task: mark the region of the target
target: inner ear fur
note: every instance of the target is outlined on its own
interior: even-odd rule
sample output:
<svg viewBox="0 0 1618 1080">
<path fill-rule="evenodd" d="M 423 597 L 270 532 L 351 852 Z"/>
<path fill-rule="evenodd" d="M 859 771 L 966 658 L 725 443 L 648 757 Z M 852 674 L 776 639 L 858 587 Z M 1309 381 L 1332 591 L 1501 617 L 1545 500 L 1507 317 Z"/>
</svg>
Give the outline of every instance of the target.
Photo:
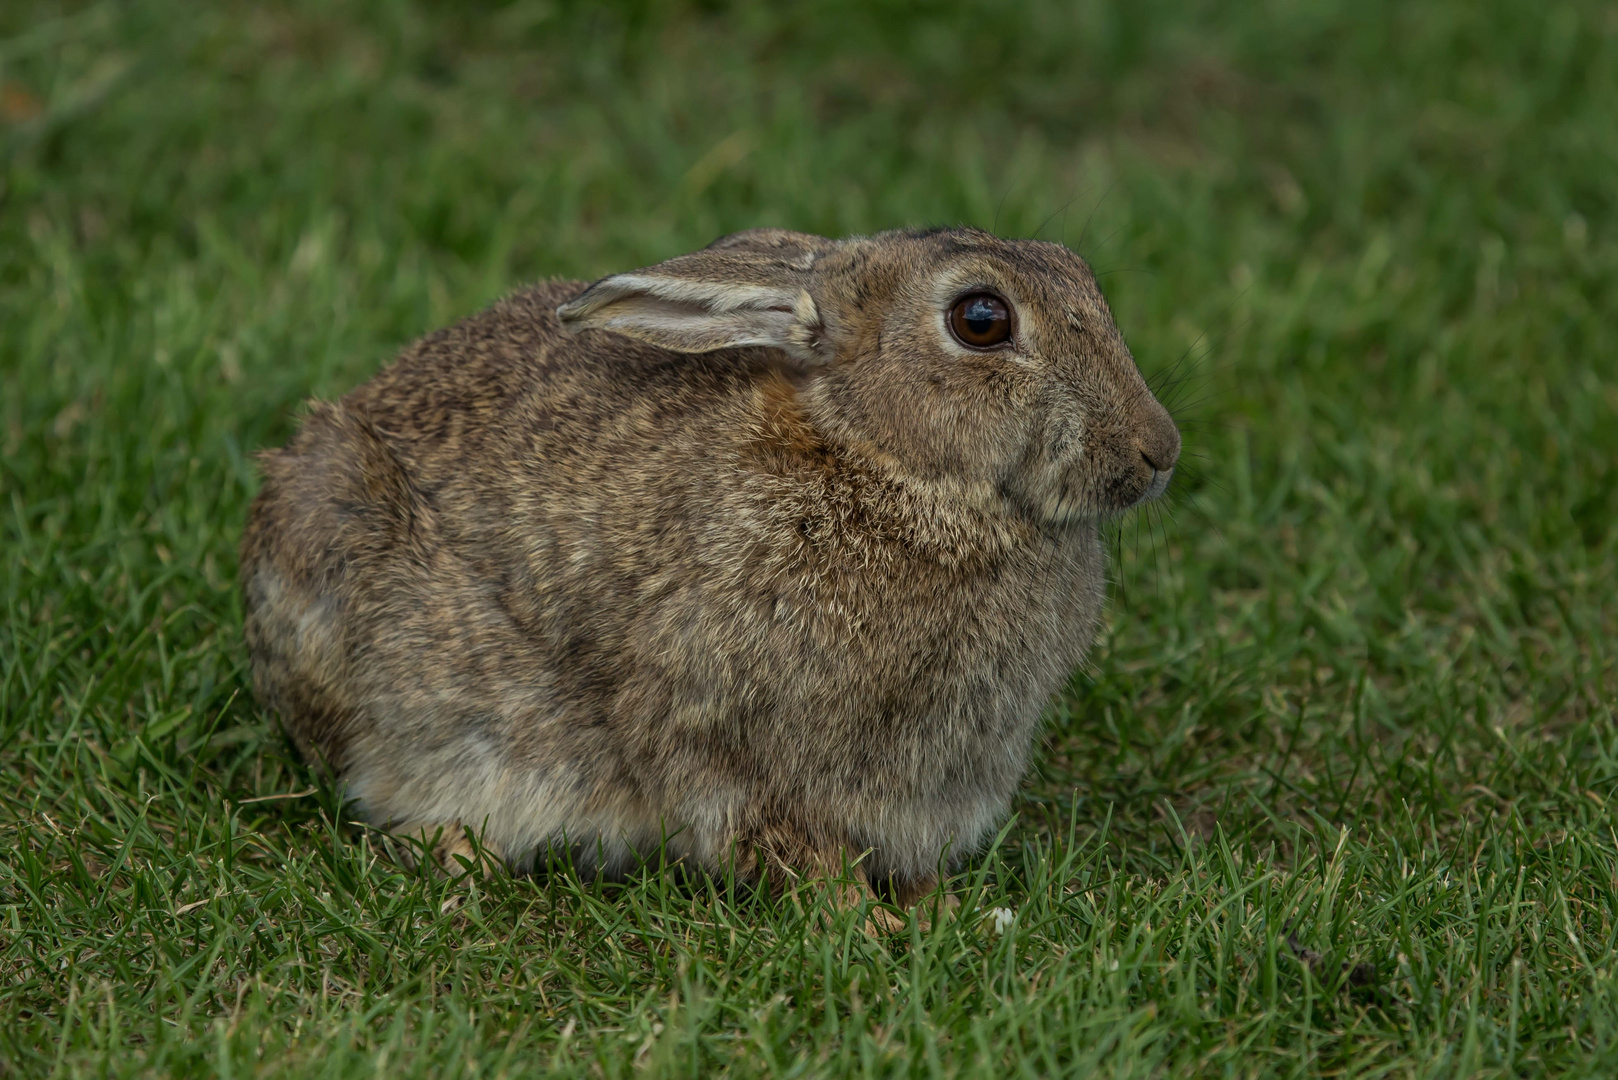
<svg viewBox="0 0 1618 1080">
<path fill-rule="evenodd" d="M 817 248 L 832 242 L 784 230 L 753 230 L 725 237 L 708 248 L 647 268 L 604 278 L 556 310 L 564 328 L 575 333 L 591 329 L 608 330 L 664 348 L 691 354 L 747 346 L 766 346 L 782 349 L 801 361 L 815 363 L 827 361 L 821 318 L 810 289 Z"/>
</svg>

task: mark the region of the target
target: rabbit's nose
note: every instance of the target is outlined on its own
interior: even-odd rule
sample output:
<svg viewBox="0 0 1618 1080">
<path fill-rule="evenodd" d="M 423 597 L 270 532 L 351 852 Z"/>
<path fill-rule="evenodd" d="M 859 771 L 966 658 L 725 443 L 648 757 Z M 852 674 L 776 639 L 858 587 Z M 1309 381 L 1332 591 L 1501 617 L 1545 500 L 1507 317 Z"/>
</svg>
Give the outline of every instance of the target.
<svg viewBox="0 0 1618 1080">
<path fill-rule="evenodd" d="M 1136 436 L 1136 446 L 1147 465 L 1159 474 L 1167 474 L 1175 467 L 1181 448 L 1181 440 L 1179 432 L 1165 409 L 1154 400 L 1146 418 Z"/>
<path fill-rule="evenodd" d="M 1177 458 L 1177 449 L 1170 450 L 1165 453 L 1162 448 L 1152 449 L 1140 447 L 1141 456 L 1147 465 L 1155 472 L 1166 473 L 1173 469 Z"/>
</svg>

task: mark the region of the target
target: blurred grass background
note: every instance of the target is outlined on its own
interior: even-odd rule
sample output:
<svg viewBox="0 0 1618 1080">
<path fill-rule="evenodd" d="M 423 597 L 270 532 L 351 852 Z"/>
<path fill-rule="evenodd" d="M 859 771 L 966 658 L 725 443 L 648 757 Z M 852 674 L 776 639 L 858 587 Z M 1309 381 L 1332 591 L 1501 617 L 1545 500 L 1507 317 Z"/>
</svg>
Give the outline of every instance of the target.
<svg viewBox="0 0 1618 1080">
<path fill-rule="evenodd" d="M 823 3 L 40 2 L 0 6 L 0 1067 L 5 1075 L 857 1075 L 1600 1076 L 1618 1070 L 1618 754 L 1613 719 L 1618 680 L 1618 7 L 1611 3 L 1344 0 Z M 951 886 L 967 901 L 961 920 L 890 942 L 866 939 L 857 919 L 651 878 L 614 890 L 562 874 L 460 887 L 390 866 L 294 759 L 246 686 L 233 555 L 261 448 L 286 438 L 306 395 L 340 395 L 410 341 L 539 276 L 596 276 L 648 264 L 746 226 L 778 225 L 835 235 L 941 222 L 1063 240 L 1093 262 L 1134 352 L 1183 423 L 1188 459 L 1168 502 L 1118 527 L 1115 601 L 1093 659 L 1054 708 L 1040 766 L 1002 843 Z M 1004 935 L 976 914 L 996 905 L 1018 912 Z"/>
</svg>

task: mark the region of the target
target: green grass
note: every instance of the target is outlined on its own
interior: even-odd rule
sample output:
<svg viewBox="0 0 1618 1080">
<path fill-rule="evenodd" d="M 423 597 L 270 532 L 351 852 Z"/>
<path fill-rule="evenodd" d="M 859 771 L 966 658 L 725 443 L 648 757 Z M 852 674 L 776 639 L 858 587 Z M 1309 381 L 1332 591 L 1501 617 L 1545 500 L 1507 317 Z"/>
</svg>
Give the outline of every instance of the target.
<svg viewBox="0 0 1618 1080">
<path fill-rule="evenodd" d="M 921 3 L 726 4 L 103 3 L 88 7 L 16 0 L 0 14 L 0 1075 L 712 1075 L 1519 1076 L 1618 1072 L 1618 10 L 1609 3 L 978 0 L 943 13 Z M 1096 265 L 1135 353 L 1182 418 L 1188 465 L 1166 505 L 1122 523 L 1110 620 L 1091 660 L 1053 711 L 1044 752 L 1002 842 L 955 881 L 964 916 L 908 938 L 867 939 L 857 919 L 661 875 L 607 889 L 564 872 L 460 888 L 391 865 L 295 759 L 246 685 L 233 552 L 255 482 L 251 452 L 288 437 L 304 396 L 341 394 L 408 342 L 533 278 L 632 269 L 749 225 L 783 225 L 830 234 L 955 221 L 1066 240 Z M 1017 912 L 1003 936 L 981 918 L 996 905 Z"/>
</svg>

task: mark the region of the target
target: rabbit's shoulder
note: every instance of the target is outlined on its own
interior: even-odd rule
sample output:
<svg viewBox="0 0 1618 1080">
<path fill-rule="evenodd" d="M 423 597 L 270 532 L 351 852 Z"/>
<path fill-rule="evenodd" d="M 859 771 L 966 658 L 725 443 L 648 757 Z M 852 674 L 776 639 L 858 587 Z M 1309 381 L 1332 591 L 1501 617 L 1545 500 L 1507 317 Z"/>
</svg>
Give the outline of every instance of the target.
<svg viewBox="0 0 1618 1080">
<path fill-rule="evenodd" d="M 343 405 L 363 414 L 396 445 L 410 448 L 412 457 L 467 454 L 500 429 L 500 419 L 577 351 L 560 329 L 554 313 L 557 303 L 581 289 L 582 283 L 553 280 L 517 291 L 484 311 L 420 338 L 383 370 L 344 398 Z"/>
</svg>

